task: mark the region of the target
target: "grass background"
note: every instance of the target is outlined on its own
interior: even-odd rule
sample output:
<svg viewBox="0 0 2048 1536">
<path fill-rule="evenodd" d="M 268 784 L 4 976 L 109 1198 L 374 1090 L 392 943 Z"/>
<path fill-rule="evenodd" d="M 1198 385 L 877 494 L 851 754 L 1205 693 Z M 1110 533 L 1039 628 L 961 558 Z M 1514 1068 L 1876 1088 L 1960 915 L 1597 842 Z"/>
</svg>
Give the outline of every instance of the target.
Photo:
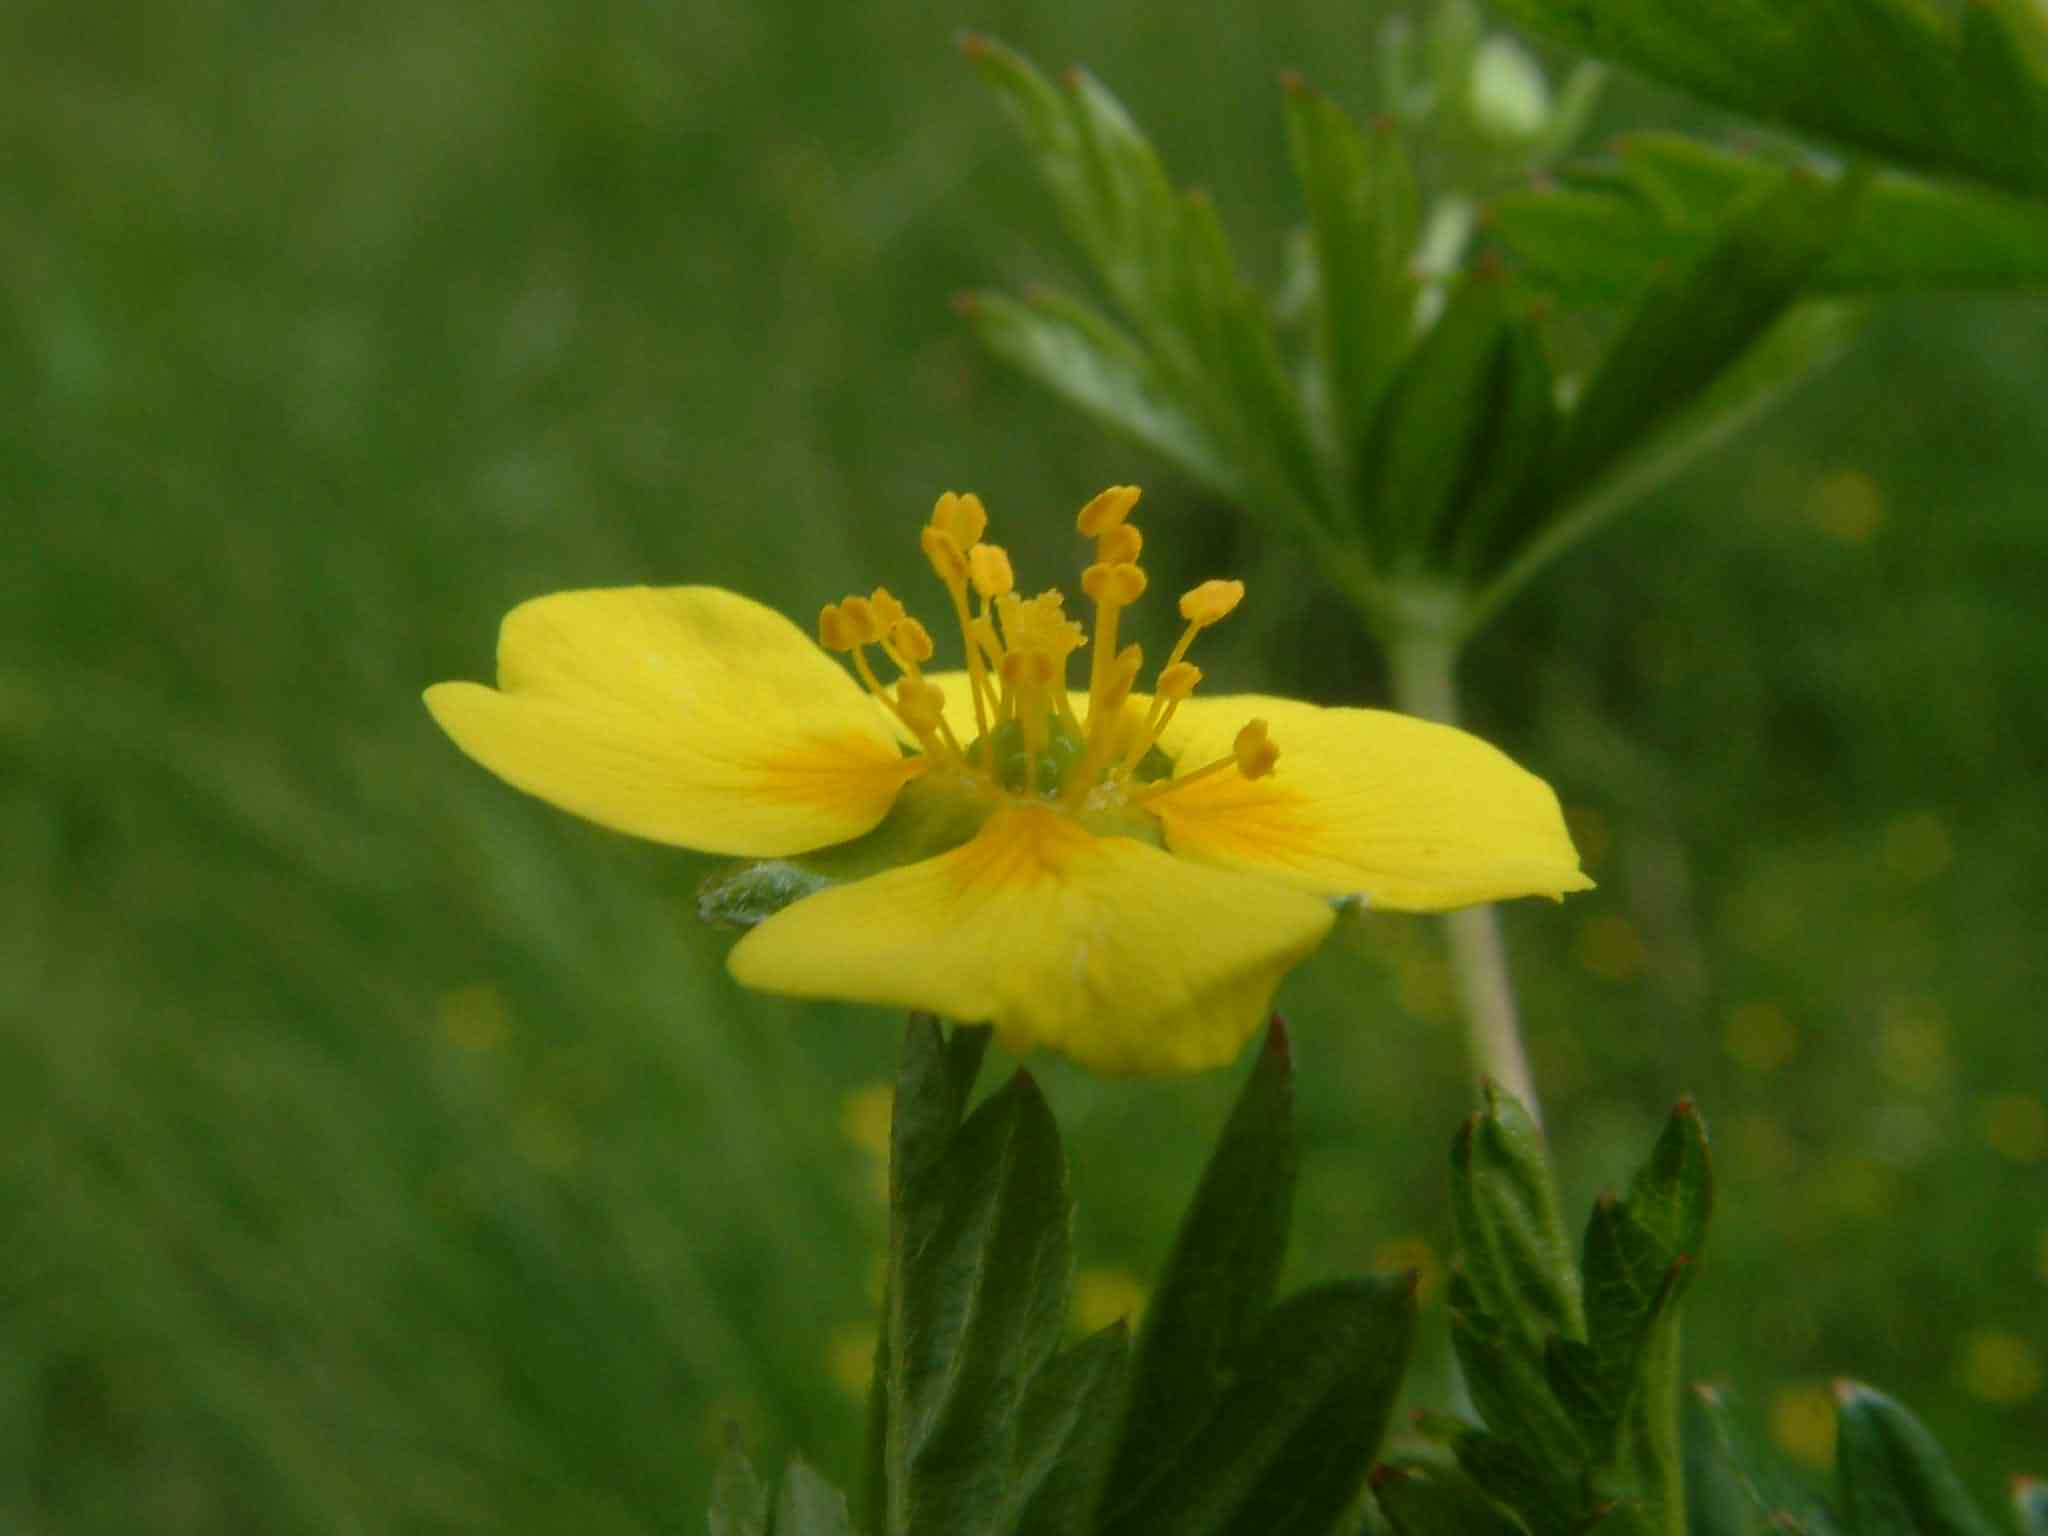
<svg viewBox="0 0 2048 1536">
<path fill-rule="evenodd" d="M 850 1473 L 858 1404 L 836 1376 L 857 1363 L 880 1231 L 873 1162 L 841 1124 L 893 1062 L 894 1020 L 741 995 L 690 910 L 703 861 L 603 834 L 509 792 L 454 754 L 416 702 L 428 681 L 486 674 L 497 617 L 524 596 L 591 583 L 711 581 L 804 615 L 852 585 L 923 591 L 912 531 L 940 487 L 983 490 L 1025 573 L 1069 574 L 1071 509 L 1111 480 L 1144 481 L 1161 582 L 1245 572 L 1257 599 L 1202 658 L 1219 681 L 1368 703 L 1384 698 L 1378 663 L 1288 544 L 995 371 L 963 336 L 948 295 L 1075 272 L 1024 161 L 949 44 L 954 24 L 990 29 L 1052 65 L 1087 60 L 1151 127 L 1176 177 L 1212 187 L 1253 270 L 1272 273 L 1292 200 L 1274 75 L 1293 66 L 1354 107 L 1371 103 L 1370 12 L 1346 5 L 984 3 L 936 20 L 924 6 L 668 3 L 62 5 L 16 0 L 0 30 L 0 1117 L 0 1524 L 21 1532 L 695 1531 L 717 1422 Z M 2048 678 L 2048 312 L 2038 300 L 1933 299 L 1887 305 L 1845 365 L 1521 600 L 1469 663 L 1474 723 L 1560 785 L 1601 890 L 1508 918 L 1572 1211 L 1626 1174 L 1677 1091 L 1695 1091 L 1718 1135 L 1724 1212 L 1689 1314 L 1691 1367 L 1735 1384 L 1760 1428 L 1797 1457 L 1825 1454 L 1819 1384 L 1851 1372 L 1911 1400 L 1990 1500 L 2006 1471 L 2048 1472 L 2048 1091 L 2040 1018 Z M 1307 1063 L 1296 1278 L 1445 1252 L 1444 1154 L 1469 1089 L 1431 930 L 1390 918 L 1307 966 L 1285 993 Z M 1235 1080 L 1101 1084 L 1053 1066 L 1093 1292 L 1154 1268 Z M 1670 121 L 1673 103 L 1624 83 L 1605 126 Z M 1426 1348 L 1419 1396 L 1447 1390 Z"/>
</svg>

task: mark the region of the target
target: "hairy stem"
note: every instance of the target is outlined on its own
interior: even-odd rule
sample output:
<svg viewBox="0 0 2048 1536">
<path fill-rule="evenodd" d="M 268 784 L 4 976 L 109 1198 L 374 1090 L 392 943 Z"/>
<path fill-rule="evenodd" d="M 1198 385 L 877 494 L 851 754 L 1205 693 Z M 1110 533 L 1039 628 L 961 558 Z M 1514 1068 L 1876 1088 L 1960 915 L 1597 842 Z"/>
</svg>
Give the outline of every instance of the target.
<svg viewBox="0 0 2048 1536">
<path fill-rule="evenodd" d="M 1445 920 L 1451 966 L 1467 1028 L 1470 1053 L 1477 1069 L 1522 1102 L 1540 1126 L 1541 1108 L 1520 1031 L 1518 1012 L 1496 906 L 1489 904 L 1447 913 Z M 1401 711 L 1448 724 L 1457 724 L 1458 710 L 1455 670 L 1464 615 L 1454 591 L 1404 587 L 1391 593 L 1379 616 L 1390 663 L 1394 702 Z"/>
</svg>

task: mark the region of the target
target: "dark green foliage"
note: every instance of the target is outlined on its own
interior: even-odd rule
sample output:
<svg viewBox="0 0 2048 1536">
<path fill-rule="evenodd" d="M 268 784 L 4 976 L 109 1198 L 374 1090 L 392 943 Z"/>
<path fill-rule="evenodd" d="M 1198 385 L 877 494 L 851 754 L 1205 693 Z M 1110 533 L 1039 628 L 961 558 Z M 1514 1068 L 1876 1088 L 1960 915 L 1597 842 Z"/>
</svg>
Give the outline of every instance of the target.
<svg viewBox="0 0 2048 1536">
<path fill-rule="evenodd" d="M 1902 1405 L 1859 1382 L 1839 1382 L 1835 1390 L 1838 1402 L 1837 1475 L 1847 1536 L 1990 1536 L 1991 1529 L 1970 1501 L 1933 1436 Z"/>
<path fill-rule="evenodd" d="M 1482 1108 L 1461 1129 L 1452 1149 L 1453 1207 L 1462 1255 L 1450 1292 L 1452 1340 L 1485 1429 L 1451 1429 L 1450 1445 L 1464 1474 L 1538 1536 L 1558 1536 L 1597 1524 L 1608 1531 L 1681 1531 L 1684 1517 L 1679 1406 L 1678 1304 L 1704 1247 L 1713 1203 L 1713 1181 L 1704 1127 L 1689 1101 L 1680 1101 L 1625 1199 L 1603 1196 L 1588 1224 L 1577 1271 L 1567 1255 L 1541 1132 L 1513 1098 L 1486 1083 Z"/>
<path fill-rule="evenodd" d="M 708 1519 L 711 1536 L 854 1536 L 845 1496 L 800 1458 L 792 1458 L 786 1465 L 774 1504 L 772 1525 L 767 1490 L 742 1450 L 736 1430 L 728 1429 L 726 1446 L 714 1478 Z"/>
<path fill-rule="evenodd" d="M 1695 260 L 1729 211 L 1785 174 L 1782 164 L 1675 134 L 1641 132 L 1617 142 L 1610 157 L 1566 163 L 1543 181 L 1500 195 L 1489 204 L 1486 229 L 1506 246 L 1529 281 L 1573 305 L 1614 304 L 1631 299 L 1646 270 Z M 1862 199 L 1840 243 L 1809 279 L 1812 292 L 1863 293 L 1908 289 L 2037 289 L 2048 283 L 2048 203 L 1886 170 L 1869 175 Z"/>
<path fill-rule="evenodd" d="M 2048 31 L 2031 0 L 1979 0 L 1950 12 L 1918 0 L 1813 0 L 1797 5 L 1690 5 L 1678 0 L 1493 0 L 1499 12 L 1566 45 L 1621 62 L 1708 100 L 1916 168 L 1969 178 L 2039 196 L 2048 194 Z"/>
</svg>

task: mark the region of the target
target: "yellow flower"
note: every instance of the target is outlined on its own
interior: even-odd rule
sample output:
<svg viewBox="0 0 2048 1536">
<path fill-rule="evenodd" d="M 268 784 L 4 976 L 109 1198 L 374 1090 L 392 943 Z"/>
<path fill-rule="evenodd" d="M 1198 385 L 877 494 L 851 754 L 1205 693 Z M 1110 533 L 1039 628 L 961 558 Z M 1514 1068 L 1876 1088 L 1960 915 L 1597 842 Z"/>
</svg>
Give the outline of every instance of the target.
<svg viewBox="0 0 2048 1536">
<path fill-rule="evenodd" d="M 942 495 L 921 538 L 964 640 L 964 671 L 926 672 L 935 649 L 928 631 L 885 589 L 826 606 L 813 641 L 770 609 L 713 587 L 631 588 L 558 593 L 516 607 L 500 631 L 498 689 L 457 681 L 428 689 L 427 707 L 461 749 L 514 786 L 618 831 L 758 862 L 770 910 L 731 951 L 730 970 L 745 985 L 771 992 L 900 1006 L 990 1025 L 1012 1053 L 1051 1047 L 1101 1071 L 1195 1071 L 1228 1062 L 1264 1018 L 1279 979 L 1323 940 L 1340 898 L 1411 912 L 1588 887 L 1549 787 L 1470 734 L 1396 714 L 1250 695 L 1198 700 L 1190 643 L 1241 601 L 1241 582 L 1207 581 L 1180 599 L 1186 628 L 1147 695 L 1133 692 L 1143 655 L 1118 639 L 1121 612 L 1145 591 L 1132 487 L 1098 495 L 1078 518 L 1097 555 L 1081 579 L 1095 612 L 1092 640 L 1055 591 L 1023 599 L 977 497 Z M 1086 693 L 1069 692 L 1070 658 L 1085 648 Z M 898 673 L 885 684 L 871 652 Z"/>
</svg>

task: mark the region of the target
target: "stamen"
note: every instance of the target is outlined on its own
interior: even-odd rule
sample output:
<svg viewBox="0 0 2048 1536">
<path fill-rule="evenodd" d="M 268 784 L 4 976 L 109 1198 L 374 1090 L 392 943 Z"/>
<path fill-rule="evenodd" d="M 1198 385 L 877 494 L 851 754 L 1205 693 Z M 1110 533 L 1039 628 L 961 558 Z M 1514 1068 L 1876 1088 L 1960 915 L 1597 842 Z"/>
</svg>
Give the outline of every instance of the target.
<svg viewBox="0 0 2048 1536">
<path fill-rule="evenodd" d="M 821 647 L 829 652 L 842 653 L 850 650 L 854 643 L 839 605 L 828 603 L 821 609 L 818 622 L 818 634 Z"/>
<path fill-rule="evenodd" d="M 931 525 L 947 532 L 962 550 L 969 549 L 983 537 L 988 521 L 986 510 L 977 495 L 972 493 L 958 494 L 947 491 L 938 498 L 931 517 Z"/>
<path fill-rule="evenodd" d="M 1153 701 L 1143 725 L 1134 738 L 1113 776 L 1119 779 L 1128 778 L 1169 726 L 1181 702 L 1191 695 L 1203 676 L 1200 669 L 1185 661 L 1173 661 L 1162 669 L 1156 681 Z"/>
<path fill-rule="evenodd" d="M 1085 569 L 1082 579 L 1083 591 L 1097 604 L 1096 648 L 1092 658 L 1088 726 L 1090 730 L 1102 706 L 1102 695 L 1108 670 L 1117 653 L 1118 622 L 1120 610 L 1143 594 L 1147 583 L 1143 569 L 1131 563 L 1110 564 L 1099 562 Z"/>
<path fill-rule="evenodd" d="M 1091 698 L 1091 714 L 1084 755 L 1069 775 L 1064 800 L 1077 805 L 1100 779 L 1102 769 L 1115 758 L 1123 743 L 1121 730 L 1125 705 L 1143 663 L 1142 648 L 1134 643 L 1124 648 L 1105 671 L 1103 686 Z"/>
<path fill-rule="evenodd" d="M 1123 523 L 1140 498 L 1141 492 L 1136 486 L 1117 486 L 1106 489 L 1086 504 L 1077 517 L 1077 527 L 1083 536 L 1094 538 Z"/>
<path fill-rule="evenodd" d="M 1245 590 L 1242 581 L 1210 580 L 1183 594 L 1178 607 L 1188 625 L 1168 660 L 1169 668 L 1184 657 L 1197 634 L 1228 616 L 1242 600 Z"/>
<path fill-rule="evenodd" d="M 1142 805 L 1219 773 L 1235 768 L 1249 781 L 1272 775 L 1280 751 L 1268 734 L 1268 723 L 1256 717 L 1241 728 L 1234 740 L 1231 753 L 1190 772 L 1146 788 L 1130 797 L 1129 804 Z"/>
<path fill-rule="evenodd" d="M 1136 526 L 1127 522 L 1116 525 L 1097 539 L 1097 561 L 1108 564 L 1133 563 L 1139 558 L 1143 544 L 1142 534 Z"/>
<path fill-rule="evenodd" d="M 965 529 L 973 524 L 976 513 L 983 528 L 987 518 L 977 499 L 948 493 L 934 506 L 933 521 L 921 532 L 921 545 L 934 570 L 947 589 L 962 634 L 978 733 L 987 738 L 995 696 L 983 657 L 975 643 L 966 596 L 969 571 L 967 558 L 952 529 Z M 972 501 L 970 512 L 962 512 L 963 503 Z M 943 518 L 951 527 L 940 526 Z"/>
<path fill-rule="evenodd" d="M 1014 587 L 1014 577 L 1007 553 L 1001 547 L 979 542 L 970 548 L 967 555 L 970 577 L 976 590 L 985 601 L 1011 593 Z"/>
</svg>

